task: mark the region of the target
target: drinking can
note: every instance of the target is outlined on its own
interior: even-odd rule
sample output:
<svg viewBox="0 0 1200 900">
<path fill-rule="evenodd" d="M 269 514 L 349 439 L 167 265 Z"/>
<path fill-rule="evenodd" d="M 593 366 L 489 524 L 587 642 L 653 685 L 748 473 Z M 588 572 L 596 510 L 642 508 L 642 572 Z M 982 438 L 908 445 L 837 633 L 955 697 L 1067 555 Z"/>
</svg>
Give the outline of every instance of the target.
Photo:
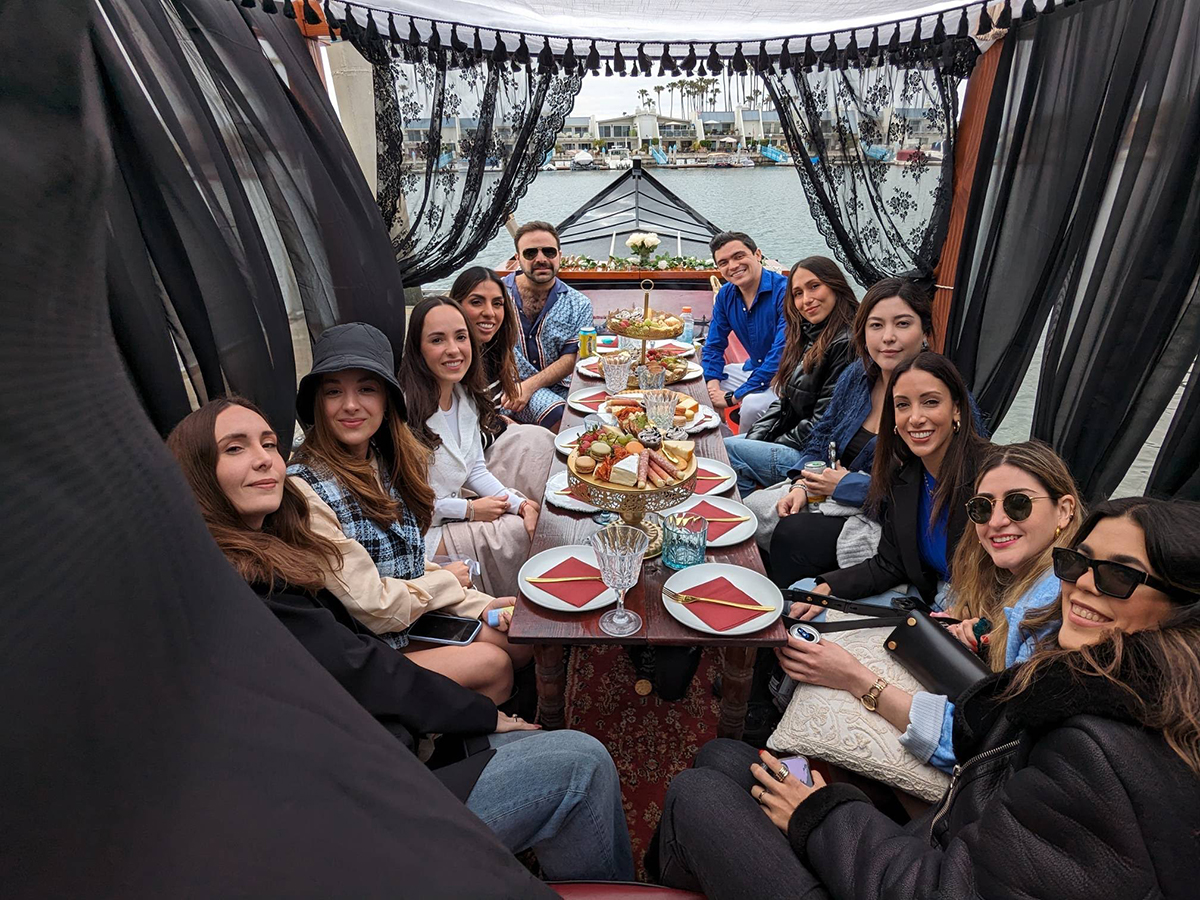
<svg viewBox="0 0 1200 900">
<path fill-rule="evenodd" d="M 581 329 L 579 335 L 579 358 L 581 359 L 597 355 L 597 333 L 595 328 L 589 326 Z"/>
<path fill-rule="evenodd" d="M 828 467 L 826 463 L 818 460 L 814 460 L 806 463 L 803 467 L 803 472 L 814 475 L 819 475 Z M 809 504 L 814 504 L 822 502 L 826 499 L 825 495 L 809 493 L 808 498 Z"/>
</svg>

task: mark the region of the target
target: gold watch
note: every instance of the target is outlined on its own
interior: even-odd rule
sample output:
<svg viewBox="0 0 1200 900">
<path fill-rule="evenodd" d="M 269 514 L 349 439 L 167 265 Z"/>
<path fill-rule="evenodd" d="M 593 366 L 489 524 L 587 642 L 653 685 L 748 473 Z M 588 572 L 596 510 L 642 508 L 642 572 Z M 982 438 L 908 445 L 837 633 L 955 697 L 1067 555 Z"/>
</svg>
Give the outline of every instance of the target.
<svg viewBox="0 0 1200 900">
<path fill-rule="evenodd" d="M 863 706 L 869 711 L 874 712 L 877 708 L 879 698 L 882 692 L 889 684 L 883 677 L 877 677 L 874 683 L 867 693 L 861 696 L 860 700 Z"/>
</svg>

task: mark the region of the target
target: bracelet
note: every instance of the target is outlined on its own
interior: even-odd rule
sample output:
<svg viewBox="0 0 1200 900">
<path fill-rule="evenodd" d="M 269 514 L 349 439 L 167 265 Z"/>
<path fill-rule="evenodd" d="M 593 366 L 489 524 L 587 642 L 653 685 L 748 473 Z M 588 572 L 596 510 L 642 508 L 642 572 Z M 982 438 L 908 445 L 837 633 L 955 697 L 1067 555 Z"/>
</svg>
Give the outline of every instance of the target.
<svg viewBox="0 0 1200 900">
<path fill-rule="evenodd" d="M 860 698 L 862 705 L 869 711 L 873 712 L 877 710 L 878 702 L 880 696 L 884 689 L 889 686 L 889 682 L 880 676 L 877 676 L 876 680 L 868 692 Z"/>
</svg>

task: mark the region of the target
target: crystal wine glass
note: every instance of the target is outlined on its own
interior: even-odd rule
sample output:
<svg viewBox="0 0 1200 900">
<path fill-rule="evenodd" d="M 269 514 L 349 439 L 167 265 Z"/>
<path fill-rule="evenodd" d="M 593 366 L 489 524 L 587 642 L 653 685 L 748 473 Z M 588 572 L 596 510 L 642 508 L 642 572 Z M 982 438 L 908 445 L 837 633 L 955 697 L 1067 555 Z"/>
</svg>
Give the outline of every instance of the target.
<svg viewBox="0 0 1200 900">
<path fill-rule="evenodd" d="M 645 408 L 647 417 L 660 431 L 669 430 L 672 425 L 676 406 L 676 396 L 674 391 L 663 389 L 643 391 L 643 404 Z"/>
<path fill-rule="evenodd" d="M 610 636 L 621 637 L 635 634 L 642 627 L 642 618 L 636 613 L 626 610 L 624 603 L 626 591 L 637 583 L 640 576 L 643 559 L 650 543 L 650 538 L 645 532 L 631 526 L 613 524 L 602 529 L 590 538 L 590 543 L 596 554 L 603 583 L 618 593 L 617 607 L 604 614 L 599 621 L 600 629 Z"/>
</svg>

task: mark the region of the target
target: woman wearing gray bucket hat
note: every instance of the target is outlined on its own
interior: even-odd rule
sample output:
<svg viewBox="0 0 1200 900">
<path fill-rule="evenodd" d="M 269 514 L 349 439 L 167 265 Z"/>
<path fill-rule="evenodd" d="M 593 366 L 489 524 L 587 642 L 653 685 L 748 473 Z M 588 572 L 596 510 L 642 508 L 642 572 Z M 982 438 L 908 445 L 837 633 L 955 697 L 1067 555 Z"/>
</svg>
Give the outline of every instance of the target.
<svg viewBox="0 0 1200 900">
<path fill-rule="evenodd" d="M 470 573 L 462 561 L 443 568 L 426 561 L 424 535 L 432 520 L 434 496 L 426 478 L 431 454 L 408 429 L 406 404 L 394 373 L 394 359 L 389 341 L 378 329 L 361 322 L 328 328 L 313 345 L 313 368 L 299 383 L 296 410 L 306 437 L 287 470 L 306 501 L 313 530 L 336 544 L 342 565 L 325 574 L 325 585 L 357 620 L 420 664 L 501 701 L 511 692 L 513 666 L 480 665 L 480 656 L 492 657 L 480 642 L 501 646 L 511 658 L 513 651 L 502 631 L 483 626 L 479 640 L 468 646 L 410 647 L 404 631 L 424 613 L 434 610 L 475 618 L 512 604 L 514 598 L 494 598 L 470 588 Z M 507 630 L 507 619 L 501 617 L 500 628 Z"/>
</svg>

